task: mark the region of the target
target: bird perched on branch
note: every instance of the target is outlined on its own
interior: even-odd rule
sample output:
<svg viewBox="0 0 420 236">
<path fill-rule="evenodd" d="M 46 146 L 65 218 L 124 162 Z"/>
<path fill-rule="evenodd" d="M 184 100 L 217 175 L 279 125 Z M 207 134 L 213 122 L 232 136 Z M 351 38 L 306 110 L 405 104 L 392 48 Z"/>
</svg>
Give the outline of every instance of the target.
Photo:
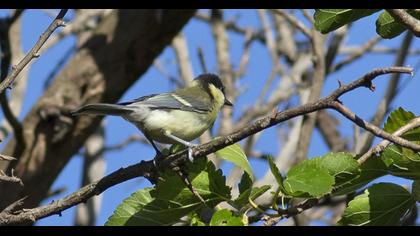
<svg viewBox="0 0 420 236">
<path fill-rule="evenodd" d="M 157 147 L 154 141 L 161 143 L 170 144 L 180 143 L 188 147 L 188 157 L 192 161 L 192 155 L 191 148 L 195 146 L 191 141 L 197 138 L 207 130 L 214 122 L 218 113 L 223 105 L 233 105 L 226 97 L 224 87 L 219 77 L 214 74 L 203 74 L 194 79 L 191 86 L 166 93 L 149 95 L 138 98 L 131 101 L 114 104 L 98 103 L 86 105 L 72 112 L 72 115 L 90 114 L 97 115 L 109 115 L 120 116 L 133 124 L 140 129 L 156 151 L 157 155 L 162 156 L 161 152 Z"/>
</svg>

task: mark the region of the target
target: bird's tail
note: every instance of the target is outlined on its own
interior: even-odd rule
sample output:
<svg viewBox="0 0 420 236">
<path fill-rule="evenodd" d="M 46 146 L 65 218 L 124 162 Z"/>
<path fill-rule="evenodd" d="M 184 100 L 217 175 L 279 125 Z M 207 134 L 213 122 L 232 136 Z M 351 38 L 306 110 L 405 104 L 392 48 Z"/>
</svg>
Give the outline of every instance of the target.
<svg viewBox="0 0 420 236">
<path fill-rule="evenodd" d="M 128 107 L 121 105 L 110 104 L 102 103 L 97 103 L 93 104 L 89 104 L 81 107 L 71 112 L 71 115 L 75 116 L 78 115 L 86 114 L 101 115 L 108 115 L 121 116 L 131 111 Z"/>
</svg>

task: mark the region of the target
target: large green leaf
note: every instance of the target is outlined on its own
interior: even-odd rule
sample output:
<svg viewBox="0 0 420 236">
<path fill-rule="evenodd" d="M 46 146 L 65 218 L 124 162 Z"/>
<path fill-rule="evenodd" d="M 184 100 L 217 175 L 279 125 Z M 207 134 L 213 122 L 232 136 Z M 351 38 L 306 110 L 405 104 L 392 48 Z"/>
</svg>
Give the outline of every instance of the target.
<svg viewBox="0 0 420 236">
<path fill-rule="evenodd" d="M 378 18 L 376 22 L 376 32 L 383 38 L 384 38 L 388 39 L 393 38 L 399 35 L 407 29 L 404 25 L 395 20 L 387 11 L 384 11 Z M 418 19 L 420 19 L 420 13 L 413 10 L 408 10 L 407 12 L 411 15 Z"/>
<path fill-rule="evenodd" d="M 234 144 L 226 147 L 220 150 L 219 150 L 215 153 L 218 157 L 233 163 L 238 166 L 240 167 L 252 177 L 253 175 L 250 164 L 249 163 L 247 157 L 239 144 L 236 143 Z"/>
<path fill-rule="evenodd" d="M 327 33 L 339 28 L 349 23 L 379 11 L 379 9 L 316 9 L 314 16 L 315 24 L 315 28 L 322 33 Z"/>
<path fill-rule="evenodd" d="M 362 194 L 350 201 L 341 219 L 338 223 L 340 225 L 355 225 L 359 226 L 364 225 L 376 226 L 381 225 L 401 225 L 401 218 L 412 208 L 415 203 L 414 199 L 408 191 L 402 187 L 398 185 L 390 183 L 380 183 L 371 186 Z"/>
<path fill-rule="evenodd" d="M 292 196 L 299 197 L 319 197 L 331 192 L 334 182 L 334 177 L 330 175 L 327 169 L 320 168 L 318 164 L 319 158 L 315 158 L 310 160 L 306 160 L 290 169 L 284 182 L 284 186 L 287 193 Z"/>
<path fill-rule="evenodd" d="M 214 213 L 210 222 L 210 226 L 243 226 L 245 225 L 241 217 L 234 216 L 230 210 L 226 209 L 222 209 L 222 210 L 217 211 Z"/>
<path fill-rule="evenodd" d="M 169 170 L 164 173 L 154 189 L 148 188 L 137 191 L 120 204 L 106 223 L 106 225 L 171 225 L 179 221 L 180 218 L 196 210 L 200 209 L 203 205 L 199 199 L 187 188 L 176 174 Z M 213 164 L 203 159 L 187 165 L 189 175 L 189 179 L 196 190 L 205 201 L 207 206 L 213 207 L 219 203 L 230 199 L 230 189 L 225 183 L 225 178 L 222 174 L 221 170 L 216 170 Z"/>
<path fill-rule="evenodd" d="M 312 158 L 301 163 L 292 168 L 287 174 L 287 178 L 284 182 L 285 191 L 287 195 L 298 197 L 318 197 L 331 192 L 333 187 L 336 189 L 349 184 L 360 175 L 360 169 L 358 163 L 350 153 L 339 152 L 341 153 L 329 153 L 321 157 Z M 275 166 L 272 166 L 272 171 L 276 171 Z"/>
</svg>

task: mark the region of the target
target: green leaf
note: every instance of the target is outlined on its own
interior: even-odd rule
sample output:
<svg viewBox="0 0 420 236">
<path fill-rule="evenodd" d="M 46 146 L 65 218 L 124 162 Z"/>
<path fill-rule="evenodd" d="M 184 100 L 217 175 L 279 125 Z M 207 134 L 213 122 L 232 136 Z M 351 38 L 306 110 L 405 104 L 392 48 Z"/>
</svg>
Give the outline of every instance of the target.
<svg viewBox="0 0 420 236">
<path fill-rule="evenodd" d="M 399 35 L 407 29 L 404 25 L 395 20 L 387 11 L 384 11 L 378 18 L 376 22 L 376 32 L 383 38 L 390 39 L 395 37 Z M 420 13 L 417 12 L 412 10 L 409 10 L 406 12 L 418 19 L 420 19 Z"/>
<path fill-rule="evenodd" d="M 412 179 L 416 179 L 420 178 L 420 154 L 411 150 L 411 149 L 404 148 L 398 145 L 394 144 L 390 145 L 381 153 L 380 158 L 385 164 L 388 168 L 388 172 L 392 175 L 400 177 Z M 401 127 L 405 125 L 411 120 L 416 117 L 412 112 L 406 111 L 402 108 L 398 108 L 391 113 L 386 122 L 384 126 L 384 130 L 390 133 L 393 133 Z M 402 137 L 406 139 L 415 143 L 420 143 L 420 128 L 416 128 L 409 131 L 405 133 Z"/>
<path fill-rule="evenodd" d="M 314 16 L 315 24 L 315 28 L 320 32 L 325 34 L 341 27 L 349 23 L 379 11 L 379 9 L 316 9 Z"/>
<path fill-rule="evenodd" d="M 334 187 L 339 187 L 349 182 L 359 176 L 361 171 L 358 163 L 351 154 L 342 152 L 337 153 L 329 153 L 321 157 L 319 162 L 319 166 L 323 169 L 327 169 L 330 175 L 335 176 L 335 182 Z"/>
<path fill-rule="evenodd" d="M 414 181 L 413 180 L 412 187 L 412 192 L 413 198 L 416 200 L 414 201 L 420 202 L 420 180 L 418 179 Z"/>
<path fill-rule="evenodd" d="M 240 167 L 252 177 L 253 175 L 250 165 L 248 161 L 247 157 L 239 144 L 236 143 L 234 144 L 226 147 L 220 150 L 219 150 L 215 153 L 218 157 L 233 163 L 238 166 Z"/>
<path fill-rule="evenodd" d="M 217 211 L 214 213 L 210 222 L 210 226 L 244 226 L 244 224 L 241 217 L 233 216 L 232 212 L 226 209 L 222 209 L 222 210 Z"/>
<path fill-rule="evenodd" d="M 334 177 L 329 174 L 328 170 L 323 169 L 318 166 L 319 158 L 315 158 L 310 160 L 306 160 L 299 164 L 291 168 L 287 174 L 287 178 L 284 182 L 284 186 L 289 195 L 297 197 L 319 197 L 331 192 L 334 181 Z"/>
<path fill-rule="evenodd" d="M 203 205 L 197 197 L 187 188 L 176 174 L 169 170 L 162 174 L 162 178 L 156 185 L 155 189 L 147 188 L 136 192 L 126 199 L 120 204 L 106 223 L 106 225 L 171 225 L 178 222 L 180 218 L 196 210 L 200 209 Z M 210 162 L 206 163 L 206 160 L 202 159 L 192 163 L 187 164 L 189 179 L 194 187 L 200 195 L 205 200 L 208 207 L 215 207 L 219 202 L 230 200 L 230 189 L 225 183 L 225 178 L 222 174 L 221 170 L 216 170 L 215 166 Z"/>
<path fill-rule="evenodd" d="M 420 154 L 413 151 L 409 149 L 405 148 L 392 144 L 387 147 L 381 154 L 380 157 L 388 168 L 388 173 L 395 176 L 411 179 L 416 179 L 420 178 Z"/>
<path fill-rule="evenodd" d="M 275 163 L 274 162 L 271 156 L 269 156 L 268 159 L 269 165 L 271 172 L 275 178 L 279 186 L 279 188 L 280 192 L 286 195 L 287 195 L 287 192 L 283 184 L 284 180 L 284 179 Z"/>
<path fill-rule="evenodd" d="M 387 167 L 380 158 L 376 157 L 377 156 L 373 156 L 370 158 L 360 166 L 360 174 L 356 178 L 352 179 L 347 182 L 340 185 L 333 191 L 333 195 L 342 195 L 350 193 L 354 191 L 363 187 L 373 180 L 378 178 L 387 174 Z"/>
<path fill-rule="evenodd" d="M 247 172 L 244 172 L 241 178 L 241 180 L 239 184 L 238 185 L 239 193 L 241 194 L 247 190 L 251 188 L 252 188 L 253 181 L 252 179 Z"/>
<path fill-rule="evenodd" d="M 287 178 L 284 184 L 287 195 L 303 197 L 318 197 L 331 192 L 333 186 L 337 189 L 349 183 L 360 175 L 360 171 L 361 171 L 357 162 L 352 155 L 348 153 L 341 152 L 339 153 L 329 153 L 321 157 L 318 157 L 307 160 L 292 168 L 287 175 Z M 299 170 L 296 175 L 297 168 L 303 168 Z M 306 191 L 310 196 L 304 194 Z M 318 181 L 318 176 L 321 178 Z"/>
<path fill-rule="evenodd" d="M 362 194 L 350 201 L 341 219 L 338 223 L 340 225 L 355 225 L 359 226 L 364 225 L 375 226 L 384 225 L 382 226 L 393 225 L 401 225 L 401 218 L 414 206 L 415 202 L 410 193 L 402 187 L 398 185 L 390 183 L 380 183 L 371 186 Z"/>
</svg>

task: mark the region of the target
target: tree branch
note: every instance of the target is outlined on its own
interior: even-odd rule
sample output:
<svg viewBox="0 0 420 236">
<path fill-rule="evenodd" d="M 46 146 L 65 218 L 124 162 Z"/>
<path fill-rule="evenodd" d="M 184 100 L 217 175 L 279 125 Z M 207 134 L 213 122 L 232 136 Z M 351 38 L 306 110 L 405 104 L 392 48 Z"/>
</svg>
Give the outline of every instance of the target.
<svg viewBox="0 0 420 236">
<path fill-rule="evenodd" d="M 375 153 L 379 153 L 383 151 L 391 142 L 388 140 L 384 140 L 374 147 L 370 149 L 358 159 L 358 163 L 361 165 L 362 164 L 371 156 Z M 420 126 L 420 117 L 417 117 L 409 122 L 405 125 L 401 127 L 396 131 L 391 134 L 395 136 L 400 136 L 412 129 L 416 128 Z"/>
<path fill-rule="evenodd" d="M 401 23 L 409 29 L 416 37 L 420 37 L 420 21 L 408 13 L 404 10 L 400 9 L 386 9 L 387 12 L 396 20 L 400 23 Z"/>
<path fill-rule="evenodd" d="M 306 36 L 309 38 L 312 38 L 312 35 L 311 30 L 306 27 L 305 24 L 300 21 L 294 16 L 291 14 L 290 14 L 283 10 L 277 9 L 276 9 L 271 11 L 274 12 L 274 13 L 282 16 L 292 25 L 298 29 Z"/>
<path fill-rule="evenodd" d="M 18 75 L 29 62 L 34 58 L 39 57 L 39 56 L 38 52 L 43 45 L 46 41 L 57 28 L 65 25 L 65 23 L 63 19 L 64 15 L 67 13 L 67 9 L 62 9 L 54 20 L 49 26 L 46 31 L 42 34 L 37 42 L 34 46 L 24 58 L 16 65 L 12 67 L 12 71 L 11 72 L 0 85 L 0 93 L 3 93 L 5 89 L 10 87 Z"/>
</svg>

